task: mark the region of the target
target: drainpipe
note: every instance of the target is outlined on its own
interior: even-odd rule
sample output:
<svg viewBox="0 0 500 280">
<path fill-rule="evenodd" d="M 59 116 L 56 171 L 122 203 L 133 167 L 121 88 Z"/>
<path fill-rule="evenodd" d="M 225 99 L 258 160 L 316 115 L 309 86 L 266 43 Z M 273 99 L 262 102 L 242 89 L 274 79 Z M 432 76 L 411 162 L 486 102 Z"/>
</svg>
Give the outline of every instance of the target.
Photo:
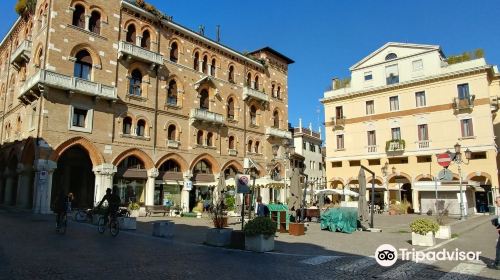
<svg viewBox="0 0 500 280">
<path fill-rule="evenodd" d="M 156 68 L 156 88 L 155 103 L 154 120 L 153 137 L 154 135 L 153 142 L 153 157 L 156 161 L 157 136 L 158 128 L 158 101 L 159 91 L 160 81 L 159 83 L 160 76 L 159 78 L 160 68 L 164 65 L 158 65 Z M 157 52 L 160 53 L 161 39 L 161 31 L 159 26 L 157 29 L 158 36 L 157 43 Z"/>
<path fill-rule="evenodd" d="M 113 112 L 112 117 L 112 134 L 111 143 L 113 144 L 115 139 L 115 135 L 116 131 L 115 115 Z M 118 43 L 120 43 L 122 30 L 122 18 L 123 12 L 121 8 L 120 9 L 120 15 L 119 24 L 118 39 L 117 37 Z M 119 74 L 118 76 L 119 70 L 119 64 L 118 61 L 116 65 L 115 76 L 115 88 L 119 87 L 118 86 L 118 82 Z M 117 107 L 113 108 L 116 109 L 116 108 Z"/>
</svg>

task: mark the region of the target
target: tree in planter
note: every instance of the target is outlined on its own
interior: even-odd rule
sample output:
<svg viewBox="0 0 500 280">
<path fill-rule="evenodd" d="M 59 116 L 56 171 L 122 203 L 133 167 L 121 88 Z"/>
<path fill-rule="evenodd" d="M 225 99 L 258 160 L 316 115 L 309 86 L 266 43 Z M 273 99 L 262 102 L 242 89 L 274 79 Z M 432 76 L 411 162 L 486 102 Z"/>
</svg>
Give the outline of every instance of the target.
<svg viewBox="0 0 500 280">
<path fill-rule="evenodd" d="M 244 232 L 246 236 L 258 236 L 256 235 L 273 236 L 276 232 L 277 228 L 277 224 L 274 222 L 268 217 L 257 217 L 252 220 L 251 220 L 246 224 L 244 228 Z"/>
<path fill-rule="evenodd" d="M 434 235 L 439 229 L 439 224 L 435 221 L 430 219 L 420 218 L 421 219 L 417 219 L 410 224 L 410 228 L 412 232 L 422 235 L 426 235 L 427 233 L 432 232 Z"/>
<path fill-rule="evenodd" d="M 18 1 L 15 6 L 15 10 L 18 15 L 26 18 L 34 14 L 36 7 L 37 0 L 18 0 Z"/>
</svg>

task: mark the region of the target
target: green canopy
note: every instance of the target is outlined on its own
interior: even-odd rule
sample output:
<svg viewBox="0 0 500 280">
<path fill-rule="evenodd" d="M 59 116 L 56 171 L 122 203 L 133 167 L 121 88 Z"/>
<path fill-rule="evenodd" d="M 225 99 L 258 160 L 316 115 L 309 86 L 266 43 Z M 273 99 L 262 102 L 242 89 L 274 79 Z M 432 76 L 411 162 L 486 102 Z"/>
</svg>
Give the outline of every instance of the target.
<svg viewBox="0 0 500 280">
<path fill-rule="evenodd" d="M 327 229 L 334 232 L 338 231 L 346 233 L 351 233 L 357 230 L 358 208 L 353 208 L 344 207 L 340 208 L 333 208 L 326 211 L 321 215 L 320 220 L 321 224 L 320 225 L 322 230 Z"/>
</svg>

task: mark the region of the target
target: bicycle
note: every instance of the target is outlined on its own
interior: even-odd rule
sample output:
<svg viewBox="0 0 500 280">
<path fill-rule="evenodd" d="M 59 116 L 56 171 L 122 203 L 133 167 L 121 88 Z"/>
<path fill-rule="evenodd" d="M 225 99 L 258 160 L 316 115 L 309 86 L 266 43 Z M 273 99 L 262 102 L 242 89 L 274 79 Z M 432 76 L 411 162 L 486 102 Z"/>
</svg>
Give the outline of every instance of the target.
<svg viewBox="0 0 500 280">
<path fill-rule="evenodd" d="M 67 213 L 65 212 L 63 213 L 62 213 L 59 219 L 59 223 L 56 226 L 56 232 L 61 234 L 65 234 L 67 229 Z"/>
<path fill-rule="evenodd" d="M 78 222 L 90 222 L 92 221 L 93 211 L 92 209 L 78 209 L 76 213 L 74 215 L 74 220 Z"/>
<path fill-rule="evenodd" d="M 117 217 L 117 213 L 115 212 L 109 214 L 109 218 L 108 223 L 110 234 L 114 237 L 118 236 L 119 230 L 119 223 Z M 98 232 L 102 234 L 105 232 L 106 228 L 105 220 L 105 216 L 103 216 L 99 218 L 98 223 Z"/>
</svg>

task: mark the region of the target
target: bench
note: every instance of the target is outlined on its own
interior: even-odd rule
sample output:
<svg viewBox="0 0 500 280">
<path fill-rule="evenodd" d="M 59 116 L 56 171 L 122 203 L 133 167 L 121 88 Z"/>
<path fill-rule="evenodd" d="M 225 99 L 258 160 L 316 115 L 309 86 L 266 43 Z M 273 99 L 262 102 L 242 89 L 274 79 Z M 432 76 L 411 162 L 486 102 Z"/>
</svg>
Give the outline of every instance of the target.
<svg viewBox="0 0 500 280">
<path fill-rule="evenodd" d="M 150 206 L 145 206 L 146 214 L 146 216 L 150 216 L 154 213 L 163 213 L 163 216 L 168 215 L 169 217 L 170 213 L 170 207 L 161 205 L 152 205 Z"/>
</svg>

